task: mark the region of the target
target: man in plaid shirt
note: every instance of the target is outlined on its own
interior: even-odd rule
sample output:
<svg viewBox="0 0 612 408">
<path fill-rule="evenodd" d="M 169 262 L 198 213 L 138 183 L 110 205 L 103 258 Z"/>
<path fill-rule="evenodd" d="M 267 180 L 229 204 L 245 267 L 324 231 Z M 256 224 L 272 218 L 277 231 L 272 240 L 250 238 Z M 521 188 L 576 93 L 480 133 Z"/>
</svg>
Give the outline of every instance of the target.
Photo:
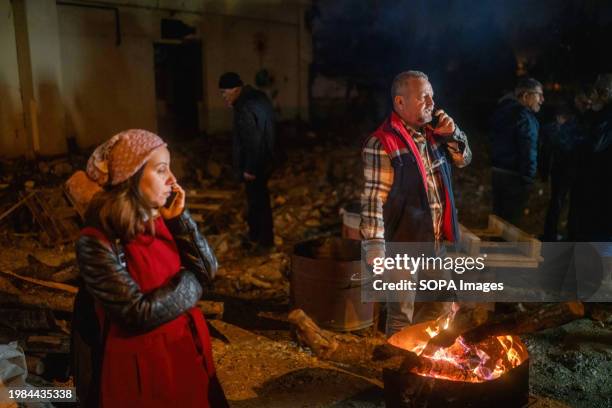
<svg viewBox="0 0 612 408">
<path fill-rule="evenodd" d="M 455 241 L 458 237 L 458 226 L 451 182 L 451 163 L 458 167 L 465 167 L 472 159 L 466 135 L 455 124 L 452 118 L 441 110 L 434 112 L 433 90 L 425 74 L 418 71 L 405 71 L 396 76 L 392 85 L 393 112 L 365 142 L 362 153 L 364 165 L 365 184 L 361 197 L 361 222 L 360 229 L 368 265 L 373 263 L 375 258 L 385 257 L 385 242 L 431 242 L 437 249 L 442 240 Z M 387 336 L 412 323 L 414 292 L 410 291 L 406 299 L 400 302 L 387 301 Z M 434 116 L 439 120 L 435 128 L 430 124 Z"/>
</svg>

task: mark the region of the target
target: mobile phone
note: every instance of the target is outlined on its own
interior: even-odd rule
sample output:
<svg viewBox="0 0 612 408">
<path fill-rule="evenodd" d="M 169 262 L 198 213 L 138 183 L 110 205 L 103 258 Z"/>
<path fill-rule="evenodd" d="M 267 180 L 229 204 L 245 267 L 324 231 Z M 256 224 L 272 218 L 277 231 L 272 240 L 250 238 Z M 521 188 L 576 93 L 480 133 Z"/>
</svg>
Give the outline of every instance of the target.
<svg viewBox="0 0 612 408">
<path fill-rule="evenodd" d="M 430 123 L 430 125 L 433 129 L 437 128 L 437 127 L 439 123 L 439 115 L 435 115 L 439 112 L 440 112 L 440 109 L 437 109 L 432 115 L 432 119 Z"/>
<path fill-rule="evenodd" d="M 177 194 L 177 192 L 176 191 L 172 191 L 167 200 L 165 204 L 164 205 L 165 208 L 169 208 L 174 200 Z"/>
</svg>

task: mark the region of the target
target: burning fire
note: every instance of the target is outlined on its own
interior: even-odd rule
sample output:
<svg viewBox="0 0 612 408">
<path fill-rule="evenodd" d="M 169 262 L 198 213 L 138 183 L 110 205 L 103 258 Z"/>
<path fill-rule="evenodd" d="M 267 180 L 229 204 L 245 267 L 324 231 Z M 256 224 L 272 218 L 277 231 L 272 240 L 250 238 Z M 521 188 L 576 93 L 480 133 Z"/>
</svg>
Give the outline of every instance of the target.
<svg viewBox="0 0 612 408">
<path fill-rule="evenodd" d="M 525 345 L 515 336 L 503 336 L 491 337 L 476 344 L 471 345 L 466 343 L 462 336 L 458 337 L 454 344 L 446 348 L 439 348 L 433 351 L 425 352 L 428 341 L 450 326 L 455 310 L 444 318 L 411 326 L 398 333 L 389 339 L 390 343 L 396 346 L 413 352 L 422 357 L 423 364 L 413 368 L 412 372 L 419 375 L 449 380 L 479 383 L 499 378 L 502 374 L 519 365 L 528 358 L 528 353 Z"/>
</svg>

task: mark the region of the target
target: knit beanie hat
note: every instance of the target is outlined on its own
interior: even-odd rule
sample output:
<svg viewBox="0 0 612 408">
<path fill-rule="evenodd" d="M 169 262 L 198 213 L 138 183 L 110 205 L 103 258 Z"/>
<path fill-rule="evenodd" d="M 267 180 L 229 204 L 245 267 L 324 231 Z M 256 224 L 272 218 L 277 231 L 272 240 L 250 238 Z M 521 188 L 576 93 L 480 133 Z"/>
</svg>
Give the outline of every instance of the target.
<svg viewBox="0 0 612 408">
<path fill-rule="evenodd" d="M 234 72 L 226 72 L 220 76 L 219 81 L 219 89 L 230 89 L 238 87 L 243 86 L 243 82 L 238 74 Z"/>
<path fill-rule="evenodd" d="M 109 185 L 113 186 L 125 181 L 137 172 L 146 162 L 154 150 L 167 145 L 160 137 L 153 133 L 142 129 L 130 129 L 117 134 L 97 148 L 89 159 L 87 165 L 87 175 L 100 185 Z"/>
</svg>

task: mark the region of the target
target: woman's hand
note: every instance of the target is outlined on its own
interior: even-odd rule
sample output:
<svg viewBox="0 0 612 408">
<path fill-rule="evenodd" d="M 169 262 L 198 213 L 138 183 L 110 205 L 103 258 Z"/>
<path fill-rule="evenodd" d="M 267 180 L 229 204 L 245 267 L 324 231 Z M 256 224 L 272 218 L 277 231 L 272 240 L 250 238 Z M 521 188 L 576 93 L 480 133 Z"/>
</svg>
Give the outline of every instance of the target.
<svg viewBox="0 0 612 408">
<path fill-rule="evenodd" d="M 161 207 L 159 211 L 164 219 L 170 219 L 179 216 L 183 212 L 185 205 L 185 192 L 183 188 L 179 184 L 175 182 L 172 186 L 172 191 L 176 194 L 169 207 Z"/>
</svg>

